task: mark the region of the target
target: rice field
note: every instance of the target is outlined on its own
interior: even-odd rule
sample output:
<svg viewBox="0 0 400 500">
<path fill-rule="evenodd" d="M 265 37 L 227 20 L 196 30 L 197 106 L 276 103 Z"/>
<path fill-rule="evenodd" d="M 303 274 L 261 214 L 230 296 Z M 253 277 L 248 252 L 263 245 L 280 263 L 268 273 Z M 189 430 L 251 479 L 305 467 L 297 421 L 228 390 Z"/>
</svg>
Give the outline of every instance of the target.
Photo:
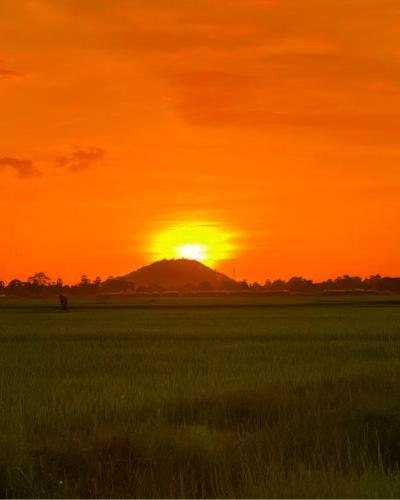
<svg viewBox="0 0 400 500">
<path fill-rule="evenodd" d="M 251 498 L 348 497 L 394 498 L 400 496 L 400 301 L 397 297 L 333 298 L 177 298 L 78 301 L 68 312 L 59 311 L 55 300 L 0 299 L 0 497 L 72 498 L 81 497 L 114 498 Z"/>
</svg>

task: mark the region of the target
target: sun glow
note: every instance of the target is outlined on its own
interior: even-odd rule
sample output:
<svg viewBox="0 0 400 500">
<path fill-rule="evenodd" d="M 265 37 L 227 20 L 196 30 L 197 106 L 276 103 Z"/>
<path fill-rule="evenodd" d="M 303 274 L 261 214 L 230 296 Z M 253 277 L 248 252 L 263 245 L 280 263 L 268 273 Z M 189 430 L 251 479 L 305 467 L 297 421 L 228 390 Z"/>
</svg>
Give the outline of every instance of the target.
<svg viewBox="0 0 400 500">
<path fill-rule="evenodd" d="M 231 240 L 233 236 L 214 223 L 204 222 L 190 222 L 188 223 L 179 223 L 163 231 L 156 236 L 152 251 L 156 260 L 176 258 L 177 259 L 182 258 L 200 261 L 208 265 L 212 265 L 217 261 L 231 258 L 234 250 Z"/>
<path fill-rule="evenodd" d="M 185 244 L 177 247 L 177 252 L 181 258 L 189 259 L 194 260 L 200 261 L 207 260 L 208 254 L 208 248 L 206 245 L 194 244 Z"/>
</svg>

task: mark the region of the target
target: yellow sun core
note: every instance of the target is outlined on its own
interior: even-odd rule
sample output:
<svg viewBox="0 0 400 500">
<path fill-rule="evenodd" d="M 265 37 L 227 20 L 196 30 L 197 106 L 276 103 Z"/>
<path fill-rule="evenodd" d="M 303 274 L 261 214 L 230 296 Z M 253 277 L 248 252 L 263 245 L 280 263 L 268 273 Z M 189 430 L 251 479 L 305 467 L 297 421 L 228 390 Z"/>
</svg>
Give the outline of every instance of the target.
<svg viewBox="0 0 400 500">
<path fill-rule="evenodd" d="M 187 243 L 189 244 L 184 244 L 177 247 L 176 252 L 176 257 L 181 258 L 200 261 L 204 261 L 208 259 L 208 246 L 203 244 Z"/>
<path fill-rule="evenodd" d="M 212 265 L 218 261 L 231 258 L 234 248 L 231 239 L 233 235 L 225 231 L 215 223 L 205 222 L 181 222 L 167 228 L 155 235 L 155 239 L 152 248 L 152 252 L 157 260 L 166 259 L 187 259 L 199 261 L 208 265 Z"/>
</svg>

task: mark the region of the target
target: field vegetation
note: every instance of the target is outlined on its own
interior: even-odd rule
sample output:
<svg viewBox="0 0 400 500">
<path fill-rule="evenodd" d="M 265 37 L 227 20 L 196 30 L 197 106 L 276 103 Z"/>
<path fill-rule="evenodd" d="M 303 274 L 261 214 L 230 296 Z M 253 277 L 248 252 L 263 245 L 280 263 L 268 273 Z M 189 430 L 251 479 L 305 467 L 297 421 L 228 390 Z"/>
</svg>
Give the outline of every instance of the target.
<svg viewBox="0 0 400 500">
<path fill-rule="evenodd" d="M 400 486 L 400 302 L 396 296 L 359 298 L 287 298 L 283 297 L 187 298 L 77 300 L 66 313 L 58 310 L 55 300 L 0 298 L 0 497 L 141 497 L 232 497 L 399 497 Z"/>
</svg>

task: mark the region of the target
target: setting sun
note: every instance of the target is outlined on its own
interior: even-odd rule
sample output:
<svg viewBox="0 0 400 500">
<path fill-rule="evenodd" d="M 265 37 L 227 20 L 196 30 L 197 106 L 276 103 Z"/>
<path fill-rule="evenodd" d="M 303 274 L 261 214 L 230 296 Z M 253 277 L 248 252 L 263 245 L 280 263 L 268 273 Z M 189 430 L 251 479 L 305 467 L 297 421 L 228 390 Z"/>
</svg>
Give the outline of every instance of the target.
<svg viewBox="0 0 400 500">
<path fill-rule="evenodd" d="M 208 256 L 208 250 L 209 250 L 207 245 L 197 244 L 185 244 L 178 247 L 177 250 L 178 256 L 182 258 L 200 261 L 206 260 Z"/>
<path fill-rule="evenodd" d="M 231 258 L 234 250 L 234 246 L 232 242 L 232 234 L 228 233 L 214 223 L 204 222 L 190 222 L 188 223 L 180 223 L 163 231 L 156 236 L 152 252 L 157 260 L 175 258 L 177 259 L 182 258 L 196 260 L 211 265 L 218 261 L 225 260 Z"/>
</svg>

